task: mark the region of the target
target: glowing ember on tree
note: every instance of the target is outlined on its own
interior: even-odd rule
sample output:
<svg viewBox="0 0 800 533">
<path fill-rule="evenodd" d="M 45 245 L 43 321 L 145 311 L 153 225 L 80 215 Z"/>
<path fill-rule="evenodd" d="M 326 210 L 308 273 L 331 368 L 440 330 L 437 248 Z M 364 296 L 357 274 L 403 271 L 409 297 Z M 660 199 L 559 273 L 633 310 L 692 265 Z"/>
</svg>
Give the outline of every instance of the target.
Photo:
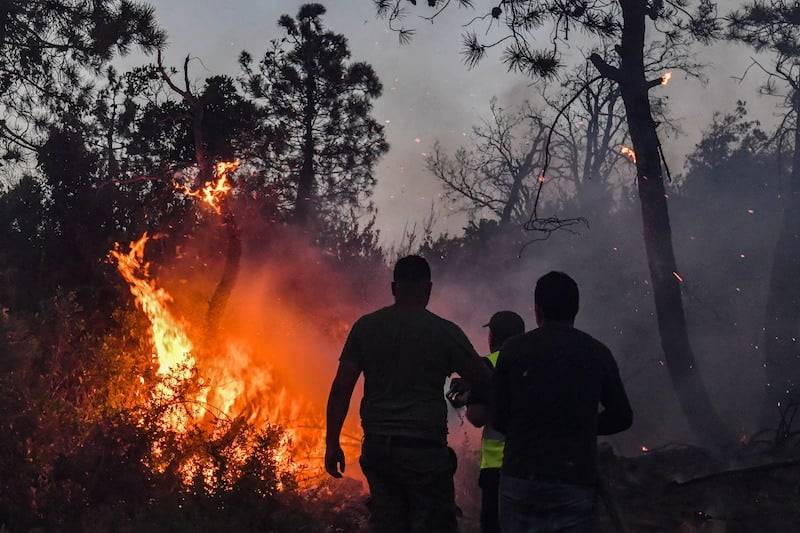
<svg viewBox="0 0 800 533">
<path fill-rule="evenodd" d="M 661 77 L 661 85 L 666 87 L 669 83 L 672 77 L 672 73 L 670 71 L 666 71 Z"/>
<path fill-rule="evenodd" d="M 219 162 L 215 164 L 214 171 L 214 179 L 206 182 L 202 188 L 193 191 L 188 186 L 176 183 L 174 187 L 185 195 L 197 198 L 202 201 L 218 214 L 222 213 L 220 203 L 222 199 L 232 188 L 229 177 L 239 166 L 239 161 L 231 161 L 229 162 Z"/>
<path fill-rule="evenodd" d="M 624 145 L 620 145 L 618 149 L 620 154 L 628 158 L 631 162 L 635 164 L 637 160 L 635 152 L 632 148 Z"/>
</svg>

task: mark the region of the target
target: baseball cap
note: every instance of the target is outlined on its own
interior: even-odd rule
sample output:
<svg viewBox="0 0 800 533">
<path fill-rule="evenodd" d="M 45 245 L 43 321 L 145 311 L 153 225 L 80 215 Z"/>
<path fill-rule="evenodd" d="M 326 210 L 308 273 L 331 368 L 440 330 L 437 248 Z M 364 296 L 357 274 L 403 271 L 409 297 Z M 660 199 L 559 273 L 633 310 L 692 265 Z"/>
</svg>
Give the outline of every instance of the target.
<svg viewBox="0 0 800 533">
<path fill-rule="evenodd" d="M 500 311 L 493 314 L 489 321 L 484 327 L 489 327 L 492 334 L 501 339 L 506 339 L 525 332 L 525 326 L 524 321 L 520 315 L 512 311 Z"/>
</svg>

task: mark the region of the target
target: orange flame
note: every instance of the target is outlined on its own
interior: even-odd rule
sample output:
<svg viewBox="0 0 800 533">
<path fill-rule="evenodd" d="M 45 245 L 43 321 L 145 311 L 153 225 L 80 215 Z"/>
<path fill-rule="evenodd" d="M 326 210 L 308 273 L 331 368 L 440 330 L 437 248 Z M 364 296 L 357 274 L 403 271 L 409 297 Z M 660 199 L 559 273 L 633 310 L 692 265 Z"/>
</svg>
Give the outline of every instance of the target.
<svg viewBox="0 0 800 533">
<path fill-rule="evenodd" d="M 661 76 L 661 85 L 663 86 L 667 86 L 671 80 L 672 76 L 672 72 L 668 71 Z"/>
<path fill-rule="evenodd" d="M 118 244 L 109 254 L 117 261 L 117 268 L 122 277 L 128 282 L 131 294 L 150 322 L 150 335 L 155 351 L 155 357 L 158 363 L 158 374 L 163 377 L 170 376 L 180 379 L 188 379 L 197 364 L 192 354 L 193 345 L 186 332 L 184 325 L 169 312 L 168 305 L 173 299 L 164 289 L 158 287 L 150 277 L 149 264 L 144 261 L 144 250 L 149 238 L 146 231 L 139 239 L 130 243 L 128 253 L 120 252 Z M 173 411 L 168 416 L 167 424 L 175 430 L 185 430 L 187 418 Z M 159 386 L 158 392 L 169 398 L 176 393 L 162 382 Z"/>
<path fill-rule="evenodd" d="M 199 190 L 193 191 L 187 186 L 182 184 L 176 183 L 175 188 L 186 195 L 199 199 L 205 203 L 218 214 L 221 214 L 221 200 L 232 190 L 232 186 L 228 178 L 231 173 L 235 172 L 239 165 L 239 161 L 221 162 L 216 163 L 214 169 L 214 180 L 208 181 Z"/>
<path fill-rule="evenodd" d="M 118 243 L 110 253 L 120 274 L 127 283 L 138 307 L 144 312 L 150 323 L 149 334 L 158 366 L 158 375 L 180 381 L 189 379 L 196 374 L 202 386 L 189 403 L 191 407 L 184 406 L 167 411 L 163 422 L 166 428 L 179 432 L 185 432 L 202 422 L 205 417 L 211 415 L 231 420 L 241 418 L 256 425 L 275 424 L 281 426 L 285 432 L 276 452 L 276 461 L 280 472 L 297 473 L 304 467 L 321 472 L 321 459 L 324 453 L 324 426 L 321 411 L 314 411 L 303 399 L 291 394 L 279 384 L 270 367 L 261 362 L 254 365 L 254 352 L 232 340 L 226 339 L 216 354 L 197 353 L 189 334 L 189 325 L 171 312 L 172 296 L 151 277 L 149 263 L 144 260 L 145 247 L 150 238 L 145 232 L 139 239 L 130 243 L 128 252 L 121 251 Z M 214 478 L 202 464 L 189 459 L 181 468 L 187 483 L 195 473 L 201 472 L 211 485 Z M 168 384 L 174 381 L 159 381 L 154 392 L 163 398 L 172 399 L 176 393 Z M 162 455 L 163 450 L 153 449 L 156 458 Z M 247 450 L 239 450 L 243 456 Z"/>
<path fill-rule="evenodd" d="M 635 151 L 629 147 L 624 145 L 620 145 L 618 149 L 620 154 L 626 157 L 634 164 L 636 164 L 637 160 Z"/>
</svg>

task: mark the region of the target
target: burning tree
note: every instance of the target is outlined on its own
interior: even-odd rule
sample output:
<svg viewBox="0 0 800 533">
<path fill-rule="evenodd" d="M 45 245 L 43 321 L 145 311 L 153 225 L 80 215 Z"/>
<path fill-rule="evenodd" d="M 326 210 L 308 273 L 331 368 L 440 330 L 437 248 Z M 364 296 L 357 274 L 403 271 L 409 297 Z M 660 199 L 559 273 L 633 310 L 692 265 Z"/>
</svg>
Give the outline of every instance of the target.
<svg viewBox="0 0 800 533">
<path fill-rule="evenodd" d="M 542 92 L 547 105 L 558 119 L 553 127 L 554 141 L 550 148 L 553 158 L 566 166 L 562 174 L 574 184 L 576 200 L 582 213 L 607 210 L 612 200 L 612 178 L 628 177 L 621 162 L 636 164 L 636 153 L 628 146 L 630 142 L 621 90 L 616 82 L 606 78 L 596 79 L 592 63 L 586 62 L 575 67 L 560 84 L 558 95 L 548 94 L 546 82 Z M 686 51 L 670 49 L 663 43 L 653 42 L 648 45 L 645 54 L 645 71 L 655 76 L 663 74 L 663 85 L 667 85 L 672 75 L 670 70 L 677 67 L 695 77 L 698 67 Z M 664 99 L 656 95 L 650 95 L 654 118 L 660 127 L 676 131 L 676 127 L 669 118 Z M 603 47 L 595 52 L 606 61 L 613 61 L 615 53 L 610 43 L 603 43 Z M 577 94 L 577 99 L 570 103 Z"/>
<path fill-rule="evenodd" d="M 664 84 L 665 77 L 647 77 L 648 25 L 664 39 L 664 54 L 681 53 L 691 38 L 706 42 L 717 36 L 719 29 L 714 4 L 709 0 L 700 0 L 693 11 L 683 1 L 655 0 L 648 2 L 637 0 L 558 2 L 527 0 L 519 2 L 500 2 L 482 17 L 476 17 L 471 24 L 481 20 L 500 21 L 505 33 L 500 37 L 484 43 L 473 30 L 464 34 L 464 59 L 469 66 L 478 64 L 492 47 L 503 48 L 503 60 L 511 70 L 546 79 L 552 78 L 561 69 L 562 53 L 559 42 L 570 38 L 576 29 L 604 42 L 619 40 L 614 47 L 616 58 L 609 60 L 598 53 L 591 54 L 589 60 L 599 73 L 583 86 L 582 90 L 603 79 L 611 81 L 619 88 L 635 158 L 645 246 L 655 302 L 657 321 L 666 364 L 682 408 L 693 430 L 702 440 L 718 448 L 727 449 L 736 441 L 713 407 L 698 369 L 689 338 L 681 291 L 683 279 L 677 266 L 673 247 L 666 191 L 663 153 L 654 117 L 650 91 Z M 391 28 L 396 30 L 401 41 L 409 39 L 414 31 L 402 25 L 404 9 L 402 0 L 375 0 L 379 15 L 387 17 Z M 556 229 L 575 222 L 554 217 L 543 218 L 534 208 L 529 227 L 546 235 Z M 451 2 L 428 2 L 435 9 L 428 19 L 433 20 L 444 12 Z M 535 31 L 550 30 L 551 39 L 541 46 L 536 45 Z M 546 179 L 550 160 L 546 157 L 542 172 Z"/>
<path fill-rule="evenodd" d="M 764 416 L 766 424 L 774 424 L 777 412 L 796 402 L 800 391 L 800 358 L 798 338 L 798 323 L 800 319 L 800 278 L 796 275 L 800 267 L 800 124 L 800 12 L 798 2 L 766 1 L 749 2 L 742 8 L 731 13 L 728 18 L 728 38 L 751 45 L 756 51 L 772 53 L 773 59 L 770 65 L 753 62 L 768 76 L 762 92 L 782 97 L 787 112 L 782 119 L 779 135 L 779 151 L 785 145 L 792 147 L 791 172 L 787 187 L 783 189 L 781 196 L 783 207 L 782 224 L 773 256 L 764 326 L 764 335 L 767 403 Z"/>
<path fill-rule="evenodd" d="M 318 4 L 305 4 L 299 10 L 295 19 L 286 14 L 279 19 L 279 26 L 286 33 L 282 39 L 273 41 L 262 59 L 255 66 L 250 53 L 242 52 L 240 62 L 244 72 L 244 88 L 250 96 L 264 105 L 261 129 L 264 141 L 257 146 L 251 163 L 264 165 L 266 172 L 276 172 L 283 181 L 283 195 L 290 204 L 295 220 L 300 224 L 306 224 L 347 207 L 359 208 L 370 195 L 375 181 L 373 168 L 379 157 L 388 150 L 381 125 L 370 114 L 373 100 L 381 95 L 382 86 L 370 65 L 362 62 L 348 62 L 351 54 L 345 37 L 325 28 L 321 18 L 326 9 Z"/>
</svg>

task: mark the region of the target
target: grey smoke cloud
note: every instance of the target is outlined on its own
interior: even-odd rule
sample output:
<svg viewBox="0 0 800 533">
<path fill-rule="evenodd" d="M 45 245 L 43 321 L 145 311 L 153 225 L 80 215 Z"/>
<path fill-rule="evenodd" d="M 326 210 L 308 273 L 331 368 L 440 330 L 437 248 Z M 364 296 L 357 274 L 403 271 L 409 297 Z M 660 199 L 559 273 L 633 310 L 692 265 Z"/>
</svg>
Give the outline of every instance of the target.
<svg viewBox="0 0 800 533">
<path fill-rule="evenodd" d="M 327 26 L 348 36 L 354 60 L 365 60 L 374 66 L 384 85 L 384 95 L 375 105 L 375 116 L 384 123 L 391 150 L 378 165 L 374 200 L 379 212 L 377 222 L 385 244 L 400 239 L 405 223 L 423 220 L 435 202 L 439 212 L 436 230 L 460 231 L 465 217 L 448 209 L 441 197 L 442 190 L 425 169 L 424 156 L 439 139 L 447 149 L 466 141 L 472 127 L 487 113 L 489 99 L 496 95 L 502 105 L 512 105 L 534 95 L 530 80 L 508 71 L 492 53 L 475 70 L 467 70 L 460 57 L 462 24 L 471 17 L 468 10 L 455 10 L 431 24 L 411 14 L 407 22 L 418 30 L 410 45 L 401 47 L 385 21 L 377 19 L 371 2 L 364 0 L 338 0 L 325 2 Z M 277 34 L 276 20 L 283 13 L 294 14 L 303 2 L 295 0 L 163 0 L 154 2 L 159 21 L 169 33 L 169 45 L 164 61 L 177 66 L 188 52 L 199 59 L 192 63 L 192 74 L 199 79 L 212 74 L 238 75 L 237 55 L 245 48 L 257 57 Z M 763 73 L 754 68 L 742 83 L 737 80 L 751 63 L 752 52 L 743 46 L 720 43 L 710 47 L 698 47 L 697 59 L 706 64 L 704 84 L 676 73 L 668 87 L 660 89 L 668 96 L 672 115 L 681 121 L 682 134 L 662 141 L 673 172 L 680 172 L 685 154 L 692 148 L 715 110 L 730 110 L 738 98 L 749 101 L 752 114 L 768 124 L 774 120 L 775 99 L 757 96 L 756 90 Z M 124 67 L 148 61 L 138 53 L 118 62 Z M 739 2 L 721 2 L 721 14 Z M 576 52 L 571 60 L 581 60 Z"/>
</svg>

